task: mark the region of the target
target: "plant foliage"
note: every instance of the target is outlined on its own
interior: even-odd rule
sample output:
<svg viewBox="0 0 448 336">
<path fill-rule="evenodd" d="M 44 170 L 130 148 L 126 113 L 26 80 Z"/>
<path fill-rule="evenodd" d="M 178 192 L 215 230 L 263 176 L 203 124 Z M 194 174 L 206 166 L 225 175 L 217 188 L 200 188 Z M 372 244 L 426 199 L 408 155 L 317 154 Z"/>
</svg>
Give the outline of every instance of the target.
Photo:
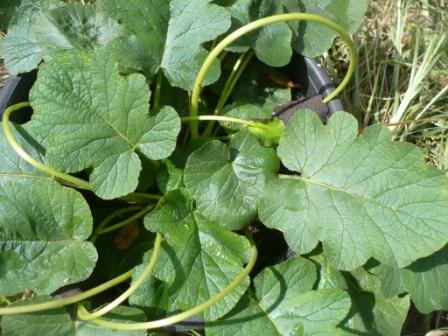
<svg viewBox="0 0 448 336">
<path fill-rule="evenodd" d="M 0 52 L 10 73 L 19 74 L 37 69 L 37 78 L 30 92 L 31 120 L 20 126 L 9 121 L 10 114 L 26 104 L 9 108 L 4 114 L 0 136 L 0 296 L 1 333 L 5 336 L 40 335 L 147 335 L 153 329 L 168 334 L 179 329 L 167 327 L 189 318 L 190 329 L 202 328 L 207 335 L 399 335 L 412 301 L 421 313 L 448 308 L 448 297 L 440 292 L 447 277 L 448 209 L 448 181 L 444 174 L 426 164 L 422 154 L 413 144 L 394 142 L 385 126 L 373 125 L 360 132 L 355 118 L 344 112 L 334 113 L 325 124 L 311 109 L 293 112 L 287 124 L 271 116 L 277 105 L 289 102 L 299 87 L 290 73 L 292 68 L 281 69 L 301 54 L 315 57 L 328 49 L 336 36 L 326 21 L 310 12 L 330 19 L 350 33 L 357 31 L 368 1 L 310 0 L 102 0 L 74 4 L 56 0 L 17 0 L 0 5 L 0 15 L 6 34 L 0 41 Z M 231 34 L 257 19 L 299 11 L 306 21 L 280 21 L 259 28 L 224 47 L 219 59 L 211 51 Z M 204 60 L 210 71 L 200 72 Z M 199 89 L 202 98 L 194 104 Z"/>
</svg>

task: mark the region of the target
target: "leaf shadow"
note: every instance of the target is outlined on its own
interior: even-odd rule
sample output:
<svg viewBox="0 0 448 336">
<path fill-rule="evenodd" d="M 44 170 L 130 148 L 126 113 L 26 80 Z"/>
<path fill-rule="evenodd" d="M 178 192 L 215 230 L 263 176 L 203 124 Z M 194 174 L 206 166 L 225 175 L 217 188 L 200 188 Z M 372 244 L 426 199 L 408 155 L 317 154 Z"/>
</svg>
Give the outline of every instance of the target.
<svg viewBox="0 0 448 336">
<path fill-rule="evenodd" d="M 175 270 L 175 275 L 174 280 L 172 284 L 169 289 L 170 293 L 174 293 L 181 288 L 183 284 L 184 284 L 186 279 L 186 275 L 183 269 L 180 261 L 176 254 L 176 253 L 173 247 L 167 243 L 164 243 L 163 245 L 165 253 L 166 253 Z"/>
<path fill-rule="evenodd" d="M 250 299 L 248 295 L 244 295 L 237 304 L 228 314 L 224 316 L 225 320 L 221 320 L 206 322 L 206 327 L 222 326 L 231 325 L 239 323 L 244 323 L 255 320 L 259 318 L 263 318 L 267 314 L 274 311 L 281 303 L 285 297 L 287 293 L 287 285 L 285 280 L 283 276 L 279 271 L 274 268 L 270 268 L 274 276 L 278 281 L 280 287 L 278 295 L 272 303 L 267 309 L 263 309 L 263 312 L 258 313 L 248 316 L 240 318 L 233 318 L 231 317 L 242 313 L 246 309 L 250 307 L 251 303 L 256 300 L 256 298 Z"/>
</svg>

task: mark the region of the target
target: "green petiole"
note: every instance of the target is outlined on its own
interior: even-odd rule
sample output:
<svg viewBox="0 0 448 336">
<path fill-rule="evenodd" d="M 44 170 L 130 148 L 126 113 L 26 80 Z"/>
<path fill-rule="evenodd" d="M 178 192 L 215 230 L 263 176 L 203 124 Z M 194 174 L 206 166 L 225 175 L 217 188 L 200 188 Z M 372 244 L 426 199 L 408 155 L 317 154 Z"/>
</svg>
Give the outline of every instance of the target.
<svg viewBox="0 0 448 336">
<path fill-rule="evenodd" d="M 0 315 L 11 315 L 16 314 L 37 312 L 57 308 L 75 303 L 89 298 L 107 290 L 129 279 L 132 275 L 132 270 L 124 273 L 98 286 L 79 294 L 69 297 L 40 303 L 36 304 L 24 305 L 26 306 L 6 307 L 0 308 Z"/>
<path fill-rule="evenodd" d="M 182 117 L 181 120 L 182 122 L 197 121 L 221 121 L 235 123 L 255 127 L 257 123 L 253 121 L 249 120 L 247 120 L 231 117 L 224 116 L 208 115 L 202 115 L 198 116 L 190 116 Z"/>
<path fill-rule="evenodd" d="M 65 182 L 70 186 L 85 190 L 91 190 L 89 182 L 65 173 L 59 171 L 40 162 L 35 159 L 20 146 L 10 128 L 10 115 L 17 110 L 30 106 L 30 102 L 22 102 L 8 107 L 4 112 L 2 120 L 2 125 L 5 136 L 7 140 L 13 148 L 18 154 L 22 158 L 31 165 L 39 170 Z M 124 200 L 137 198 L 150 199 L 154 199 L 158 200 L 163 196 L 143 193 L 132 193 L 121 198 Z"/>
<path fill-rule="evenodd" d="M 129 279 L 132 275 L 132 269 L 98 286 L 79 294 L 70 297 L 34 304 L 21 306 L 0 308 L 0 315 L 11 315 L 16 314 L 37 312 L 61 307 L 79 302 L 89 298 L 107 290 Z M 157 247 L 157 256 L 160 249 L 157 244 L 161 243 L 161 235 L 157 234 L 154 247 L 153 255 L 147 269 L 149 268 L 154 257 Z"/>
<path fill-rule="evenodd" d="M 221 121 L 240 124 L 247 126 L 248 130 L 253 134 L 257 136 L 262 141 L 263 145 L 270 146 L 277 143 L 283 133 L 285 126 L 281 120 L 277 118 L 272 119 L 274 120 L 262 121 L 257 121 L 247 120 L 231 117 L 226 116 L 208 115 L 202 115 L 198 116 L 192 116 L 182 117 L 181 120 L 182 122 L 197 121 Z"/>
<path fill-rule="evenodd" d="M 94 243 L 98 237 L 98 236 L 102 234 L 101 231 L 113 220 L 117 217 L 121 215 L 129 212 L 138 210 L 142 210 L 142 206 L 140 205 L 136 205 L 125 208 L 122 208 L 115 211 L 103 219 L 97 227 L 95 231 L 92 235 L 90 239 L 91 242 Z M 125 221 L 123 221 L 122 221 L 117 224 L 119 224 Z"/>
<path fill-rule="evenodd" d="M 118 330 L 141 330 L 161 328 L 180 322 L 197 315 L 201 313 L 217 302 L 221 300 L 239 286 L 243 280 L 247 277 L 253 268 L 257 259 L 258 253 L 257 249 L 253 241 L 251 246 L 252 254 L 251 259 L 244 269 L 242 273 L 227 286 L 222 292 L 197 306 L 184 312 L 162 319 L 153 321 L 136 323 L 120 323 L 97 319 L 90 320 L 90 322 L 107 328 Z M 83 305 L 78 305 L 78 316 L 82 319 L 88 312 Z"/>
<path fill-rule="evenodd" d="M 163 77 L 163 73 L 161 69 L 160 69 L 157 75 L 156 80 L 154 98 L 153 109 L 155 109 L 159 107 L 161 92 L 162 81 Z"/>
<path fill-rule="evenodd" d="M 123 293 L 120 296 L 110 303 L 94 312 L 90 313 L 86 311 L 78 312 L 79 318 L 83 320 L 90 320 L 98 318 L 109 312 L 118 306 L 128 298 L 137 289 L 152 272 L 156 264 L 158 258 L 160 254 L 161 245 L 162 241 L 162 237 L 160 233 L 157 233 L 151 258 L 146 268 L 136 281 Z M 79 303 L 78 307 L 82 305 Z"/>
<path fill-rule="evenodd" d="M 240 77 L 252 58 L 254 54 L 252 50 L 240 55 L 234 66 L 230 75 L 224 87 L 213 114 L 218 115 L 223 108 Z M 208 124 L 204 132 L 203 136 L 208 137 L 212 134 L 214 122 Z"/>
<path fill-rule="evenodd" d="M 78 178 L 65 173 L 60 172 L 55 169 L 45 165 L 31 157 L 17 142 L 10 127 L 10 122 L 9 118 L 12 113 L 20 109 L 31 106 L 29 102 L 23 102 L 11 106 L 6 109 L 3 115 L 2 124 L 5 136 L 9 143 L 20 156 L 31 165 L 36 168 L 52 176 L 53 177 L 58 178 L 76 186 L 80 189 L 90 190 L 90 186 L 88 182 Z"/>
<path fill-rule="evenodd" d="M 98 237 L 100 235 L 108 233 L 121 228 L 146 215 L 149 211 L 155 207 L 155 204 L 150 204 L 144 208 L 140 211 L 128 218 L 113 225 L 109 226 L 105 228 L 98 228 L 94 235 L 94 237 Z"/>
<path fill-rule="evenodd" d="M 322 24 L 337 32 L 348 45 L 350 56 L 350 62 L 348 70 L 343 80 L 337 88 L 330 95 L 325 98 L 323 102 L 327 103 L 336 97 L 348 84 L 356 66 L 356 50 L 353 42 L 349 34 L 341 27 L 333 21 L 317 15 L 304 13 L 290 13 L 286 14 L 281 14 L 268 17 L 254 21 L 238 29 L 223 39 L 209 54 L 202 66 L 197 76 L 192 93 L 191 102 L 191 116 L 194 117 L 198 115 L 199 107 L 199 98 L 201 91 L 201 86 L 210 67 L 219 54 L 233 42 L 242 36 L 252 31 L 267 25 L 287 21 L 310 21 Z M 198 138 L 199 134 L 197 119 L 191 119 L 191 125 L 192 139 Z"/>
</svg>

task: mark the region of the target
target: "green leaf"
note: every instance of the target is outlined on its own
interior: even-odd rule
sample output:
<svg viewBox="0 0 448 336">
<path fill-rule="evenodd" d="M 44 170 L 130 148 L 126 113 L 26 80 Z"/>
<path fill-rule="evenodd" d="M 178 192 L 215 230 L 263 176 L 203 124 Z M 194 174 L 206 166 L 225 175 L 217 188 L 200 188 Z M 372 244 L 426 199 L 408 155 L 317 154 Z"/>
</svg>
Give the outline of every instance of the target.
<svg viewBox="0 0 448 336">
<path fill-rule="evenodd" d="M 163 166 L 157 177 L 157 183 L 160 191 L 164 194 L 170 191 L 178 189 L 184 188 L 183 181 L 183 169 L 177 167 L 174 163 L 169 160 L 165 160 L 163 163 Z"/>
<path fill-rule="evenodd" d="M 288 64 L 292 55 L 292 50 L 291 46 L 292 34 L 291 30 L 286 22 L 284 23 L 272 24 L 259 29 L 252 33 L 245 35 L 233 43 L 228 49 L 232 51 L 244 51 L 249 47 L 253 49 L 258 59 L 271 66 L 279 67 Z M 232 17 L 232 26 L 230 30 L 233 31 L 251 22 L 264 17 L 283 13 L 283 4 L 277 0 L 235 0 L 228 9 Z"/>
<path fill-rule="evenodd" d="M 248 65 L 235 87 L 232 93 L 232 100 L 254 105 L 260 108 L 267 113 L 272 114 L 276 106 L 285 102 L 291 100 L 291 89 L 282 87 L 281 88 L 268 78 L 272 73 L 272 69 L 270 69 L 262 63 L 258 62 L 254 62 Z"/>
<path fill-rule="evenodd" d="M 347 293 L 338 289 L 320 289 L 313 292 L 312 288 L 317 278 L 317 269 L 311 262 L 299 257 L 295 257 L 279 265 L 267 268 L 254 279 L 256 292 L 254 297 L 244 296 L 233 310 L 223 318 L 215 322 L 206 323 L 206 334 L 211 336 L 218 335 L 224 336 L 229 335 L 277 335 L 281 336 L 296 335 L 330 335 L 349 312 L 350 306 L 350 299 Z"/>
<path fill-rule="evenodd" d="M 266 109 L 256 105 L 238 101 L 224 107 L 220 114 L 227 116 L 232 117 L 248 120 L 268 120 L 272 118 L 272 110 Z M 222 126 L 233 131 L 240 131 L 246 128 L 246 126 L 239 124 L 228 122 L 219 122 Z"/>
<path fill-rule="evenodd" d="M 444 247 L 443 249 L 427 257 L 417 260 L 406 268 L 400 269 L 382 264 L 368 270 L 378 276 L 381 281 L 381 286 L 383 291 L 387 297 L 394 296 L 403 292 L 408 292 L 412 300 L 419 311 L 425 314 L 431 313 L 432 311 L 448 309 L 448 285 L 446 280 L 448 276 L 448 266 L 446 262 L 448 257 L 448 247 Z"/>
<path fill-rule="evenodd" d="M 186 163 L 184 174 L 184 182 L 187 189 L 197 202 L 198 212 L 205 217 L 228 229 L 241 229 L 248 225 L 256 218 L 258 198 L 266 183 L 273 178 L 278 170 L 278 162 L 274 150 L 262 147 L 256 137 L 244 131 L 235 135 L 228 146 L 221 142 L 217 141 L 208 142 L 199 149 L 191 154 Z"/>
<path fill-rule="evenodd" d="M 40 69 L 36 83 L 30 93 L 30 98 L 34 111 L 32 119 L 33 130 L 48 141 L 48 149 L 47 154 L 50 165 L 58 169 L 71 173 L 93 168 L 90 178 L 91 187 L 96 194 L 105 199 L 113 199 L 133 192 L 137 188 L 141 166 L 141 160 L 138 153 L 152 160 L 158 160 L 168 157 L 174 149 L 180 128 L 180 120 L 176 112 L 170 107 L 163 107 L 148 114 L 150 93 L 144 76 L 137 74 L 124 77 L 119 74 L 116 64 L 107 53 L 100 50 L 93 53 L 77 52 L 67 53 L 50 62 L 45 63 Z"/>
<path fill-rule="evenodd" d="M 2 159 L 0 163 L 0 275 L 0 295 L 12 295 L 30 289 L 39 293 L 50 293 L 63 286 L 81 281 L 87 278 L 94 268 L 97 258 L 96 250 L 92 244 L 84 241 L 91 235 L 92 219 L 88 205 L 81 195 L 77 191 L 60 185 L 28 164 L 16 154 L 5 138 L 2 130 L 0 130 L 0 155 Z M 18 126 L 15 133 L 20 142 L 28 152 L 39 158 L 41 153 L 36 144 L 29 140 L 29 134 Z"/>
<path fill-rule="evenodd" d="M 30 71 L 36 68 L 43 58 L 47 60 L 53 58 L 58 54 L 71 49 L 87 50 L 104 45 L 123 34 L 123 29 L 110 18 L 106 18 L 98 11 L 94 5 L 66 4 L 56 0 L 40 0 L 36 1 L 22 0 L 19 6 L 13 10 L 17 13 L 10 19 L 17 24 L 11 25 L 6 37 L 0 42 L 0 53 L 5 59 L 5 64 L 9 72 L 16 74 Z"/>
<path fill-rule="evenodd" d="M 203 43 L 215 39 L 230 28 L 230 14 L 223 8 L 211 3 L 211 0 L 193 0 L 185 2 L 184 0 L 133 0 L 129 1 L 107 0 L 102 0 L 98 3 L 108 15 L 120 22 L 126 27 L 131 35 L 127 38 L 120 39 L 111 47 L 119 59 L 123 60 L 125 66 L 137 71 L 142 71 L 150 78 L 162 69 L 165 76 L 173 86 L 180 87 L 186 90 L 191 90 L 200 67 L 207 55 L 207 51 L 202 47 Z M 219 77 L 219 69 L 217 61 L 206 79 L 207 84 L 213 82 Z"/>
<path fill-rule="evenodd" d="M 57 308 L 35 313 L 8 315 L 1 318 L 1 331 L 3 336 L 35 336 L 37 331 L 38 331 L 40 335 L 51 336 L 72 336 L 75 332 L 73 323 L 68 312 L 67 314 L 63 308 Z M 30 300 L 14 302 L 14 306 L 21 306 L 29 304 L 38 303 L 51 300 L 51 296 L 39 296 Z"/>
<path fill-rule="evenodd" d="M 9 73 L 16 74 L 25 73 L 37 68 L 42 59 L 40 48 L 36 44 L 35 39 L 32 33 L 31 26 L 28 24 L 21 24 L 13 27 L 8 30 L 8 34 L 0 42 L 0 55 L 4 58 L 5 66 Z"/>
<path fill-rule="evenodd" d="M 371 275 L 363 269 L 359 268 L 351 273 L 357 280 L 362 290 L 352 290 L 350 294 L 353 304 L 351 311 L 344 323 L 343 329 L 350 332 L 354 335 L 365 335 L 380 336 L 384 335 L 393 336 L 400 336 L 402 328 L 405 322 L 410 306 L 409 296 L 401 297 L 386 298 L 382 293 L 380 287 L 380 282 L 376 277 Z"/>
<path fill-rule="evenodd" d="M 105 45 L 114 39 L 123 34 L 123 29 L 115 22 L 111 19 L 106 17 L 93 5 L 69 4 L 68 5 L 58 8 L 46 12 L 37 19 L 33 28 L 34 37 L 40 49 L 44 59 L 48 60 L 54 57 L 61 52 L 72 49 L 87 50 Z"/>
<path fill-rule="evenodd" d="M 324 252 L 334 267 L 345 270 L 355 269 L 373 257 L 386 264 L 404 267 L 421 257 L 427 256 L 444 246 L 448 240 L 448 227 L 445 222 L 448 215 L 448 181 L 443 173 L 425 164 L 423 154 L 416 146 L 408 143 L 393 142 L 387 128 L 374 124 L 357 137 L 358 127 L 355 118 L 344 112 L 338 112 L 331 117 L 328 125 L 323 125 L 315 113 L 308 110 L 296 114 L 291 120 L 278 147 L 278 154 L 286 168 L 301 175 L 285 175 L 267 185 L 260 200 L 259 217 L 269 227 L 283 231 L 290 247 L 299 254 L 311 251 L 320 240 L 323 244 Z"/>
<path fill-rule="evenodd" d="M 361 268 L 352 271 L 351 274 L 355 279 L 350 278 L 349 276 L 333 268 L 329 263 L 328 259 L 321 253 L 311 256 L 313 262 L 315 262 L 319 272 L 319 281 L 318 288 L 336 288 L 348 290 L 353 304 L 349 313 L 340 327 L 344 329 L 347 335 L 398 336 L 401 334 L 401 329 L 404 323 L 409 309 L 410 303 L 409 297 L 392 297 L 388 298 L 384 296 L 380 288 L 380 283 L 378 279 Z"/>
<path fill-rule="evenodd" d="M 160 202 L 156 209 L 145 217 L 145 227 L 152 232 L 161 232 L 165 240 L 164 249 L 170 257 L 169 261 L 175 268 L 175 277 L 169 289 L 170 295 L 170 310 L 186 310 L 202 303 L 223 291 L 243 270 L 242 263 L 248 261 L 250 252 L 250 244 L 245 238 L 228 231 L 205 219 L 193 211 L 193 202 L 182 190 L 175 190 L 167 194 Z M 202 314 L 206 320 L 214 320 L 224 315 L 237 303 L 250 283 L 247 277 L 237 288 L 222 300 L 212 306 Z"/>
<path fill-rule="evenodd" d="M 28 23 L 32 23 L 41 13 L 50 9 L 62 6 L 64 5 L 64 2 L 59 0 L 9 0 L 4 4 L 0 5 L 5 14 L 7 14 L 5 25 L 7 23 L 9 28 L 16 25 Z"/>
<path fill-rule="evenodd" d="M 20 3 L 20 0 L 10 0 L 0 5 L 0 29 L 4 30 L 5 32 L 7 28 L 10 23 L 14 18 L 14 15 L 17 8 Z"/>
<path fill-rule="evenodd" d="M 146 335 L 146 331 L 123 331 L 109 329 L 86 322 L 82 321 L 73 321 L 68 313 L 62 308 L 56 308 L 49 310 L 40 312 L 14 315 L 10 315 L 3 317 L 1 323 L 3 336 L 35 336 L 38 330 L 39 335 L 48 336 L 71 336 L 75 335 L 80 336 L 142 336 Z M 131 307 L 119 306 L 101 318 L 112 322 L 128 323 L 137 322 L 142 322 L 146 320 L 146 316 L 141 310 Z M 50 296 L 40 296 L 30 300 L 17 302 L 16 305 L 23 305 L 51 300 Z"/>
<path fill-rule="evenodd" d="M 284 0 L 284 5 L 288 12 L 297 12 L 310 13 L 326 17 L 334 21 L 349 33 L 353 34 L 357 31 L 363 20 L 368 4 L 368 0 Z M 291 22 L 290 26 L 293 32 L 293 46 L 296 52 L 308 57 L 315 57 L 319 56 L 329 49 L 337 33 L 319 23 L 309 22 Z"/>
</svg>

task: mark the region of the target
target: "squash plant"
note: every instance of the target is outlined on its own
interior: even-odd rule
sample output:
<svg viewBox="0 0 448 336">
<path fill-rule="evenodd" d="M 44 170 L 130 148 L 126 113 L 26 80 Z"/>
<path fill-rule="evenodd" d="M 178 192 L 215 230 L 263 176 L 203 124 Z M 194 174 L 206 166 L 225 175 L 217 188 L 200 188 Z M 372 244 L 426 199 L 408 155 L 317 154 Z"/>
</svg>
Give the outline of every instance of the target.
<svg viewBox="0 0 448 336">
<path fill-rule="evenodd" d="M 349 34 L 357 29 L 366 8 L 366 0 L 127 0 L 99 0 L 89 4 L 47 0 L 16 0 L 2 6 L 0 14 L 8 33 L 0 41 L 0 52 L 10 73 L 39 72 L 28 101 L 10 107 L 4 112 L 0 137 L 0 311 L 2 335 L 88 335 L 128 335 L 169 334 L 180 325 L 192 335 L 399 335 L 412 301 L 422 313 L 448 308 L 447 274 L 448 212 L 448 181 L 443 173 L 425 164 L 422 152 L 413 144 L 393 141 L 387 128 L 377 123 L 360 132 L 355 118 L 344 111 L 333 114 L 325 125 L 312 110 L 298 110 L 286 124 L 271 115 L 277 105 L 292 100 L 290 88 L 277 85 L 265 77 L 285 78 L 276 68 L 286 66 L 295 52 L 314 57 L 325 52 L 338 34 L 345 40 L 352 57 L 346 78 L 325 103 L 333 99 L 349 81 L 357 60 Z M 29 105 L 34 110 L 30 121 L 21 125 L 10 122 L 9 115 Z"/>
</svg>

